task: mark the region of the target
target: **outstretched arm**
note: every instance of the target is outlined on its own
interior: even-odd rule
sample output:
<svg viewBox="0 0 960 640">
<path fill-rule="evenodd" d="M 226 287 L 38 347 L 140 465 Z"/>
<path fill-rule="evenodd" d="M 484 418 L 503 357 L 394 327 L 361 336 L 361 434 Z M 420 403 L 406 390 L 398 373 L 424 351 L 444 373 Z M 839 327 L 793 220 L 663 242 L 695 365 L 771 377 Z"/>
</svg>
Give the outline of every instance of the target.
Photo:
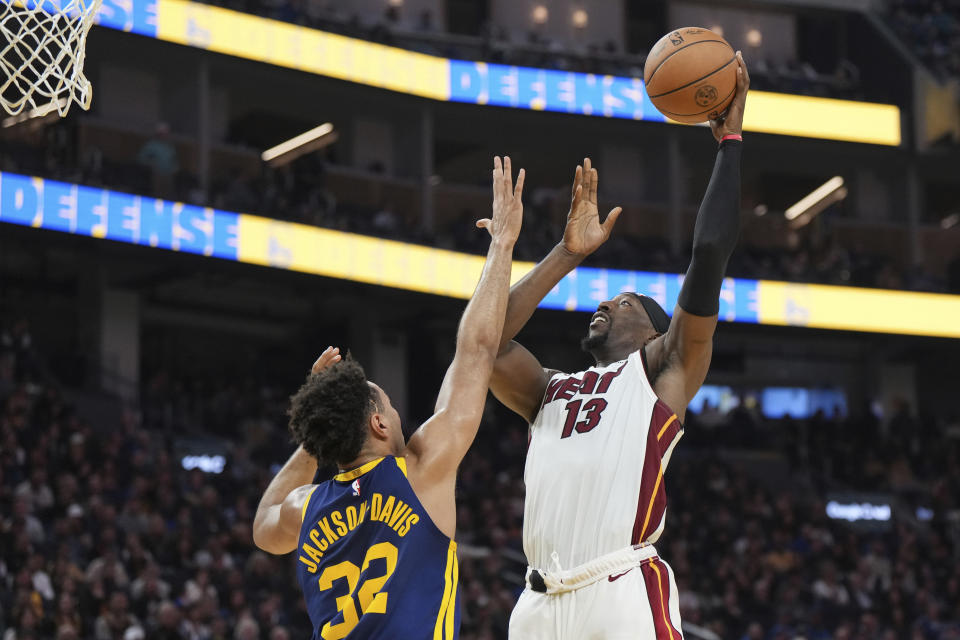
<svg viewBox="0 0 960 640">
<path fill-rule="evenodd" d="M 512 183 L 510 160 L 507 156 L 502 167 L 499 158 L 495 159 L 493 215 L 477 224 L 491 233 L 491 243 L 478 285 L 464 312 L 458 329 L 455 356 L 447 371 L 437 399 L 435 414 L 412 435 L 407 446 L 407 457 L 411 483 L 425 507 L 441 530 L 452 535 L 455 519 L 453 492 L 457 468 L 473 441 L 482 417 L 491 373 L 501 339 L 509 289 L 513 249 L 521 226 L 524 171 L 520 171 L 515 189 Z"/>
<path fill-rule="evenodd" d="M 582 167 L 577 167 L 571 195 L 571 204 L 563 239 L 554 249 L 523 278 L 511 288 L 502 338 L 491 382 L 491 390 L 502 403 L 529 421 L 533 421 L 552 371 L 543 368 L 534 355 L 513 340 L 530 318 L 541 301 L 565 276 L 579 265 L 583 259 L 605 242 L 621 212 L 619 207 L 613 209 L 601 224 L 597 204 L 598 172 L 592 168 L 590 159 L 586 158 Z"/>
<path fill-rule="evenodd" d="M 737 93 L 724 120 L 710 122 L 713 132 L 720 145 L 713 172 L 696 220 L 691 261 L 687 271 L 669 329 L 664 336 L 649 345 L 647 355 L 656 380 L 656 392 L 683 418 L 686 406 L 705 380 L 712 355 L 712 341 L 718 318 L 720 292 L 727 264 L 738 239 L 740 208 L 740 165 L 742 142 L 727 136 L 741 136 L 744 109 L 749 83 L 749 76 L 742 57 L 738 51 Z"/>
<path fill-rule="evenodd" d="M 253 525 L 253 538 L 257 547 L 271 554 L 286 554 L 296 548 L 300 528 L 301 508 L 307 496 L 318 467 L 316 459 L 300 446 L 294 453 L 269 484 L 258 506 Z M 316 373 L 341 359 L 338 348 L 328 347 L 314 363 L 311 370 Z"/>
</svg>

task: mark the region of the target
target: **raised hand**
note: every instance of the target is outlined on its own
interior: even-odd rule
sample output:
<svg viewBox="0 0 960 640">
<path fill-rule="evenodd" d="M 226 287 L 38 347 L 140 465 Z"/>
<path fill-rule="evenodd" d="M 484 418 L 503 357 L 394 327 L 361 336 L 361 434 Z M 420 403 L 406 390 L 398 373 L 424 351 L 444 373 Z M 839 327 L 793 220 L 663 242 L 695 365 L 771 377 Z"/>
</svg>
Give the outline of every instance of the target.
<svg viewBox="0 0 960 640">
<path fill-rule="evenodd" d="M 622 210 L 622 207 L 616 207 L 610 211 L 604 221 L 600 222 L 597 200 L 598 172 L 592 167 L 590 158 L 585 158 L 583 165 L 577 167 L 572 190 L 572 199 L 562 242 L 565 249 L 571 253 L 585 257 L 601 246 L 608 238 Z"/>
<path fill-rule="evenodd" d="M 478 220 L 476 224 L 477 228 L 486 228 L 494 240 L 501 240 L 514 243 L 518 237 L 522 223 L 522 193 L 525 177 L 525 169 L 520 169 L 515 187 L 512 181 L 512 168 L 509 156 L 505 156 L 502 163 L 499 157 L 494 157 L 493 182 L 493 206 L 492 217 Z"/>
<path fill-rule="evenodd" d="M 341 360 L 340 352 L 338 347 L 328 346 L 320 355 L 312 366 L 311 373 L 316 374 L 318 373 L 327 367 Z"/>
<path fill-rule="evenodd" d="M 710 126 L 716 140 L 720 142 L 725 135 L 741 135 L 742 132 L 745 104 L 750 82 L 749 74 L 741 52 L 738 51 L 736 55 L 738 67 L 737 72 L 737 88 L 735 97 L 728 108 L 720 118 L 710 121 Z"/>
</svg>

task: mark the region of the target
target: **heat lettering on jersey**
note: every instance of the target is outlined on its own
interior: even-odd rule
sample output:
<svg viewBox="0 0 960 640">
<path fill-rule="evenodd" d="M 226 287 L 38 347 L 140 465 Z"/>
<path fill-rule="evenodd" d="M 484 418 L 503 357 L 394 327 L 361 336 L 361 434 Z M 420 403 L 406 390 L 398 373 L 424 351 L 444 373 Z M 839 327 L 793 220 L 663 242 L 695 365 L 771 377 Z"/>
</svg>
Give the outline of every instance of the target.
<svg viewBox="0 0 960 640">
<path fill-rule="evenodd" d="M 570 401 L 576 396 L 585 396 L 605 394 L 609 389 L 612 383 L 622 372 L 627 364 L 626 360 L 622 365 L 615 370 L 601 374 L 592 370 L 586 371 L 581 379 L 575 376 L 559 377 L 553 379 L 549 384 L 545 393 L 544 406 L 558 400 Z"/>
<path fill-rule="evenodd" d="M 421 520 L 421 516 L 414 511 L 413 507 L 395 496 L 373 493 L 370 497 L 357 506 L 351 505 L 342 510 L 336 510 L 321 519 L 312 527 L 307 535 L 309 542 L 305 541 L 301 546 L 299 561 L 305 564 L 309 573 L 317 573 L 321 559 L 333 544 L 348 534 L 365 521 L 378 522 L 394 530 L 399 537 L 404 537 Z"/>
</svg>

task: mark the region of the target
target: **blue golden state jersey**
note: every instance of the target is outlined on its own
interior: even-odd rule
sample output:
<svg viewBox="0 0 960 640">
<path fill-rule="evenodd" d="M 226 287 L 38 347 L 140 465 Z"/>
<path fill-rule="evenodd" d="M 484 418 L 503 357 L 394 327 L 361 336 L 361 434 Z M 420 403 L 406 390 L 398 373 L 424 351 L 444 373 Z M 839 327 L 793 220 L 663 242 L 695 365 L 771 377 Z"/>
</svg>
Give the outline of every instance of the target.
<svg viewBox="0 0 960 640">
<path fill-rule="evenodd" d="M 459 629 L 459 608 L 457 600 L 458 569 L 455 542 L 441 532 L 426 513 L 407 479 L 405 459 L 389 456 L 375 460 L 315 486 L 303 506 L 299 541 L 297 573 L 317 640 L 363 639 L 368 640 L 456 640 Z"/>
</svg>

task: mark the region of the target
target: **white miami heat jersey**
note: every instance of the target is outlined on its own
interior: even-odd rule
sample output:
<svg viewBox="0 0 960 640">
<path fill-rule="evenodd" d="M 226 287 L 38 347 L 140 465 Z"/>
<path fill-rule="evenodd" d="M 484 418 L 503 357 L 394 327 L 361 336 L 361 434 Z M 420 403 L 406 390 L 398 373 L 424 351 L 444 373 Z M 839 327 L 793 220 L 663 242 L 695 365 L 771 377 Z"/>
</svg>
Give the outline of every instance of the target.
<svg viewBox="0 0 960 640">
<path fill-rule="evenodd" d="M 540 410 L 530 428 L 530 440 L 525 469 L 526 494 L 523 532 L 524 550 L 531 567 L 548 571 L 565 570 L 631 545 L 655 542 L 663 530 L 666 506 L 663 476 L 673 449 L 683 430 L 675 414 L 657 397 L 646 374 L 643 350 L 632 353 L 626 360 L 572 374 L 556 373 L 548 384 Z M 559 566 L 552 560 L 555 552 Z"/>
</svg>

